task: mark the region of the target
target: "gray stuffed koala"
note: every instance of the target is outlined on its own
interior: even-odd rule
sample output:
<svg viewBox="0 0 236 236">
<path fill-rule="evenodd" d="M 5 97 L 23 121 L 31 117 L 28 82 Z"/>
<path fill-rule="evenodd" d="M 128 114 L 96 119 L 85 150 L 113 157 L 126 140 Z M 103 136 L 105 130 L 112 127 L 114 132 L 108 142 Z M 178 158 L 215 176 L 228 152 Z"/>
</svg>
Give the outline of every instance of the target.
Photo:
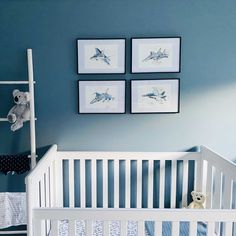
<svg viewBox="0 0 236 236">
<path fill-rule="evenodd" d="M 14 90 L 13 93 L 14 101 L 16 104 L 9 112 L 7 116 L 8 121 L 11 123 L 13 123 L 11 126 L 11 130 L 14 131 L 15 131 L 23 127 L 23 122 L 28 121 L 30 118 L 30 105 L 29 100 L 30 102 L 30 97 L 28 92 L 22 92 L 18 90 Z"/>
</svg>

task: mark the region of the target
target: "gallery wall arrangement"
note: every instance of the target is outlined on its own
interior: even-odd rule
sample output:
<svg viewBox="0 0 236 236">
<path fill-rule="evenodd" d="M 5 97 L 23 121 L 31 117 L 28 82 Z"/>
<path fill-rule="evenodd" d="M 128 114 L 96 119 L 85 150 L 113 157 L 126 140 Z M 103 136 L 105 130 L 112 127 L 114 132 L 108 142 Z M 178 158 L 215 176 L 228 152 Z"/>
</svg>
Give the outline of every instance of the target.
<svg viewBox="0 0 236 236">
<path fill-rule="evenodd" d="M 31 47 L 34 52 L 34 73 L 36 81 L 35 94 L 36 114 L 37 118 L 36 127 L 38 131 L 36 139 L 38 147 L 44 147 L 50 144 L 57 143 L 61 150 L 126 151 L 185 151 L 197 145 L 203 144 L 236 161 L 235 139 L 234 133 L 228 130 L 236 131 L 236 109 L 233 109 L 236 98 L 236 72 L 235 61 L 236 47 L 233 47 L 236 37 L 235 25 L 236 17 L 234 0 L 224 1 L 174 1 L 170 0 L 162 1 L 152 0 L 148 1 L 126 0 L 112 1 L 108 0 L 96 1 L 61 0 L 57 1 L 52 0 L 44 1 L 36 0 L 32 1 L 2 0 L 0 4 L 0 30 L 1 34 L 0 41 L 1 48 L 0 61 L 1 80 L 25 80 L 27 76 L 25 49 Z M 158 72 L 146 73 L 131 73 L 131 38 L 172 37 L 181 36 L 181 73 Z M 77 51 L 77 38 L 126 38 L 126 74 L 78 74 Z M 180 113 L 172 114 L 130 114 L 130 80 L 135 79 L 140 80 L 163 79 L 167 78 L 180 78 Z M 78 114 L 78 80 L 121 80 L 126 79 L 126 114 Z M 28 150 L 28 128 L 20 130 L 13 135 L 8 126 L 2 122 L 0 129 L 3 135 L 0 144 L 1 153 L 22 153 Z M 0 92 L 2 117 L 6 115 L 13 103 L 11 96 L 14 86 L 3 86 Z M 6 177 L 2 176 L 0 190 L 5 191 L 18 191 L 20 184 L 23 191 L 25 186 L 23 179 Z M 24 85 L 15 88 L 25 90 Z M 94 48 L 91 57 L 96 53 Z"/>
<path fill-rule="evenodd" d="M 130 64 L 131 74 L 178 73 L 181 71 L 181 37 L 146 37 L 144 38 L 131 38 L 131 59 Z M 126 74 L 126 38 L 81 38 L 76 40 L 77 44 L 77 66 L 79 75 L 84 75 L 88 74 L 93 75 L 104 74 Z M 130 88 L 130 114 L 146 114 L 169 113 L 179 113 L 180 95 L 180 79 L 173 78 L 169 79 L 147 79 L 142 80 L 131 80 Z M 102 80 L 78 80 L 78 114 L 122 114 L 126 113 L 126 80 L 111 80 L 106 79 Z"/>
</svg>

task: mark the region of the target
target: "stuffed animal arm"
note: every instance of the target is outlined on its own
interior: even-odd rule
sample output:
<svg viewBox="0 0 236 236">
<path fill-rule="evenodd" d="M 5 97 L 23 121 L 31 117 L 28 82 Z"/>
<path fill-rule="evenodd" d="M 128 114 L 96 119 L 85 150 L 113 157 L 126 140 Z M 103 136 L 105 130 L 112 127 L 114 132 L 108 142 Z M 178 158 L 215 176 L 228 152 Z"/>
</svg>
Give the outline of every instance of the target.
<svg viewBox="0 0 236 236">
<path fill-rule="evenodd" d="M 13 123 L 11 126 L 11 130 L 14 131 L 15 131 L 23 127 L 23 123 L 29 120 L 30 118 L 30 105 L 29 100 L 30 102 L 30 97 L 28 92 L 22 92 L 18 90 L 14 90 L 13 93 L 13 95 L 14 101 L 16 105 L 12 107 L 7 116 L 8 121 L 11 123 Z"/>
<path fill-rule="evenodd" d="M 192 191 L 191 194 L 193 201 L 189 204 L 188 208 L 193 209 L 204 209 L 204 204 L 206 199 L 206 195 L 204 193 L 195 191 Z"/>
</svg>

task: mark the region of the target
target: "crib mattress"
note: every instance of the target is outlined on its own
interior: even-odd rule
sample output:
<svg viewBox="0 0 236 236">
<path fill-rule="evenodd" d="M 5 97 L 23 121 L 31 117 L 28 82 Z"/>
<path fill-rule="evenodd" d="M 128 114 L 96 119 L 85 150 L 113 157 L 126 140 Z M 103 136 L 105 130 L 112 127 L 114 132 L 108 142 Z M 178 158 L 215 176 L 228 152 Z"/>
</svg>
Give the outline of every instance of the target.
<svg viewBox="0 0 236 236">
<path fill-rule="evenodd" d="M 111 221 L 109 225 L 109 228 L 110 236 L 120 236 L 120 222 L 118 221 Z M 129 221 L 127 227 L 127 236 L 136 236 L 138 231 L 137 222 L 135 221 Z M 103 236 L 103 222 L 101 221 L 97 221 L 93 223 L 93 236 Z M 64 220 L 59 222 L 59 235 L 62 236 L 69 236 L 68 229 L 68 221 Z M 76 236 L 86 236 L 85 229 L 85 222 L 83 221 L 77 221 L 76 224 Z M 197 228 L 197 236 L 206 236 L 207 234 L 207 226 L 204 222 L 199 222 Z M 145 236 L 154 236 L 154 222 L 145 222 Z M 170 236 L 172 235 L 171 228 L 171 222 L 163 222 L 162 229 L 162 236 Z M 180 225 L 180 235 L 183 236 L 189 236 L 189 223 L 187 222 L 181 222 Z"/>
</svg>

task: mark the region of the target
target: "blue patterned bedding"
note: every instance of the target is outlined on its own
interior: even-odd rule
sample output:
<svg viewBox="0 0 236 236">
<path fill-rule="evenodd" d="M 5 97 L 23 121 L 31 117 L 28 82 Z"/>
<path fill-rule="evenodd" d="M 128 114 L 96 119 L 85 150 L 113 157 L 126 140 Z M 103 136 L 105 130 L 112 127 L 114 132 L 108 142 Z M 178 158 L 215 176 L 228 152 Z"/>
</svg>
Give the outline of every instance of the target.
<svg viewBox="0 0 236 236">
<path fill-rule="evenodd" d="M 200 221 L 197 225 L 197 236 L 206 236 L 207 234 L 207 226 L 205 223 L 201 222 Z M 178 235 L 185 236 L 189 236 L 189 222 L 180 222 L 180 228 L 179 226 L 180 232 L 180 234 Z M 171 228 L 172 230 L 171 222 L 163 222 L 162 227 L 162 236 L 171 236 Z M 154 236 L 154 222 L 145 222 L 145 224 L 146 236 Z"/>
<path fill-rule="evenodd" d="M 120 234 L 120 222 L 118 221 L 111 221 L 109 225 L 110 236 L 119 236 Z M 101 221 L 97 221 L 93 223 L 93 236 L 103 236 L 103 222 Z M 136 236 L 138 228 L 137 227 L 137 222 L 135 221 L 129 221 L 127 227 L 127 236 Z M 69 236 L 68 231 L 68 221 L 64 220 L 59 222 L 59 235 L 62 236 Z M 85 222 L 83 221 L 77 221 L 76 224 L 76 235 L 79 236 L 86 236 L 85 229 Z M 162 236 L 171 236 L 172 227 L 171 226 L 171 222 L 163 222 L 162 227 Z M 207 234 L 207 226 L 205 223 L 199 222 L 197 228 L 197 236 L 206 236 Z M 146 236 L 154 236 L 154 222 L 149 221 L 151 222 L 145 222 L 145 228 Z M 189 236 L 189 223 L 187 222 L 181 222 L 180 225 L 180 235 L 183 236 Z"/>
</svg>

